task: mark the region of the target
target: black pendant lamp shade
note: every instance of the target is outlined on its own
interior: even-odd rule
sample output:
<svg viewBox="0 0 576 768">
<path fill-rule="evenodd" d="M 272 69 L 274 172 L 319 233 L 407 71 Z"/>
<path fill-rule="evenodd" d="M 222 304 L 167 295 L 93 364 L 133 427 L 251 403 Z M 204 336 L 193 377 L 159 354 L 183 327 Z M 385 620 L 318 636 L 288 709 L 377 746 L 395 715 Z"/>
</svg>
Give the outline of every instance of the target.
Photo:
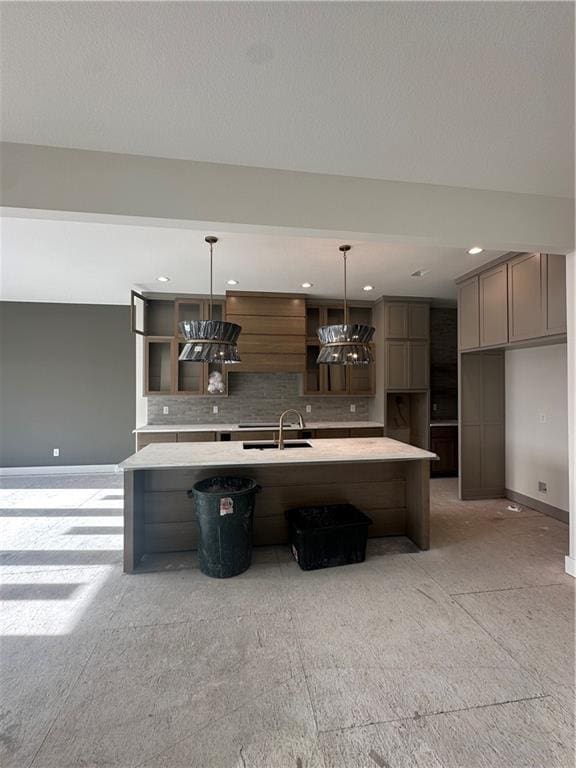
<svg viewBox="0 0 576 768">
<path fill-rule="evenodd" d="M 370 343 L 375 331 L 373 327 L 363 324 L 352 324 L 348 322 L 347 291 L 347 253 L 351 250 L 351 245 L 343 245 L 338 248 L 343 255 L 344 265 L 344 324 L 325 326 L 318 329 L 318 336 L 322 345 L 316 363 L 321 363 L 341 365 L 366 365 L 373 362 L 374 358 Z"/>
<path fill-rule="evenodd" d="M 237 341 L 241 331 L 241 326 L 227 322 L 212 320 L 212 291 L 213 281 L 212 277 L 213 253 L 213 245 L 217 242 L 217 238 L 213 236 L 206 236 L 205 241 L 210 245 L 210 291 L 209 320 L 189 321 L 183 321 L 179 323 L 179 330 L 186 342 L 179 357 L 180 361 L 215 363 L 215 362 L 228 364 L 242 362 L 237 347 Z"/>
</svg>

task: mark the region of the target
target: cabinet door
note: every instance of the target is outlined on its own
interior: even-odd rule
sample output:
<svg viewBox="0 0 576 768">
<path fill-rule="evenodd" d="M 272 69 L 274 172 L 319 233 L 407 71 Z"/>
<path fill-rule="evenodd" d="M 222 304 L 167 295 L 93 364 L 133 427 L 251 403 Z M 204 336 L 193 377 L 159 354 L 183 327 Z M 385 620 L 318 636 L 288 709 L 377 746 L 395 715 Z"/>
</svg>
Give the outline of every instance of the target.
<svg viewBox="0 0 576 768">
<path fill-rule="evenodd" d="M 408 342 L 398 341 L 385 341 L 385 374 L 386 388 L 391 390 L 404 389 L 408 388 L 409 380 L 409 365 Z"/>
<path fill-rule="evenodd" d="M 374 364 L 367 364 L 369 365 L 351 366 L 348 367 L 348 382 L 349 386 L 348 390 L 351 395 L 365 396 L 374 394 L 375 386 L 375 377 Z"/>
<path fill-rule="evenodd" d="M 306 369 L 304 375 L 304 394 L 320 394 L 324 388 L 324 379 L 325 375 L 324 366 L 317 363 L 317 359 L 320 349 L 319 343 L 308 343 L 306 347 Z"/>
<path fill-rule="evenodd" d="M 204 374 L 205 364 L 198 362 L 179 361 L 178 358 L 175 362 L 175 393 L 179 394 L 196 395 L 204 394 Z M 177 348 L 177 355 L 181 353 L 185 345 L 182 343 L 178 343 Z"/>
<path fill-rule="evenodd" d="M 458 290 L 458 314 L 459 336 L 459 349 L 463 350 L 479 348 L 480 342 L 479 292 L 479 278 L 476 276 L 459 285 Z"/>
<path fill-rule="evenodd" d="M 430 463 L 431 471 L 432 476 L 448 476 L 457 474 L 458 468 L 457 434 L 442 436 L 435 436 L 433 429 L 430 444 L 430 450 L 434 453 L 438 455 L 439 459 Z"/>
<path fill-rule="evenodd" d="M 567 328 L 566 321 L 566 259 L 565 255 L 549 254 L 542 254 L 542 275 L 544 322 L 544 335 L 550 335 L 566 333 Z"/>
<path fill-rule="evenodd" d="M 198 321 L 203 319 L 203 301 L 200 299 L 179 299 L 175 301 L 174 310 L 174 323 L 175 325 L 173 333 L 175 337 L 183 338 L 179 328 L 179 323 L 183 321 Z"/>
<path fill-rule="evenodd" d="M 508 263 L 509 277 L 508 301 L 509 307 L 509 338 L 510 342 L 534 338 L 541 336 L 543 332 L 543 302 L 541 257 L 539 253 L 518 255 Z"/>
<path fill-rule="evenodd" d="M 146 330 L 146 335 L 150 336 L 165 337 L 172 337 L 174 333 L 174 324 L 175 308 L 174 301 L 153 299 L 154 300 L 147 300 L 145 306 L 145 317 L 144 326 Z"/>
<path fill-rule="evenodd" d="M 136 433 L 136 450 L 138 451 L 150 444 L 165 443 L 170 443 L 177 442 L 177 434 L 173 432 L 162 433 L 158 432 L 151 433 Z"/>
<path fill-rule="evenodd" d="M 479 275 L 480 317 L 480 347 L 494 346 L 508 343 L 508 318 L 507 301 L 508 295 L 507 264 L 502 264 Z"/>
<path fill-rule="evenodd" d="M 177 432 L 177 442 L 181 443 L 188 442 L 212 442 L 216 440 L 216 436 L 214 432 L 193 432 Z"/>
<path fill-rule="evenodd" d="M 410 339 L 429 339 L 429 315 L 430 313 L 429 304 L 425 303 L 408 304 L 408 315 L 409 325 L 408 330 Z"/>
<path fill-rule="evenodd" d="M 162 339 L 154 339 L 146 338 L 145 343 L 144 382 L 144 394 L 170 394 L 174 392 L 173 379 L 174 357 L 174 350 L 172 339 L 168 338 Z"/>
<path fill-rule="evenodd" d="M 393 302 L 385 304 L 384 327 L 384 334 L 386 338 L 399 339 L 406 339 L 408 336 L 409 323 L 408 318 L 408 307 L 407 303 Z"/>
<path fill-rule="evenodd" d="M 408 343 L 409 375 L 409 389 L 426 389 L 429 385 L 429 347 L 428 342 L 421 342 L 417 341 Z"/>
<path fill-rule="evenodd" d="M 348 390 L 347 371 L 347 366 L 341 365 L 325 365 L 325 390 L 326 394 L 335 394 L 342 395 L 346 394 Z"/>
</svg>

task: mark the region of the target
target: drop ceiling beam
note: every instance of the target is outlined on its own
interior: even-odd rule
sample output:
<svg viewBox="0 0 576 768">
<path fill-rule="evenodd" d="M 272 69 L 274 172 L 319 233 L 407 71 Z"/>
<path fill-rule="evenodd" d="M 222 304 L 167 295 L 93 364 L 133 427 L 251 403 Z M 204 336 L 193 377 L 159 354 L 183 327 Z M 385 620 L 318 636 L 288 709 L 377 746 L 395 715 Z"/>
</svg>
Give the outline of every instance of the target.
<svg viewBox="0 0 576 768">
<path fill-rule="evenodd" d="M 478 244 L 493 250 L 536 250 L 565 253 L 574 248 L 574 203 L 573 199 L 278 170 L 9 143 L 0 145 L 2 207 L 12 216 L 17 211 L 50 211 L 60 218 L 63 212 L 83 215 L 131 217 L 181 222 L 202 222 L 246 228 L 282 229 L 285 233 L 329 236 L 347 232 L 368 240 L 374 237 L 433 246 L 462 247 Z"/>
</svg>

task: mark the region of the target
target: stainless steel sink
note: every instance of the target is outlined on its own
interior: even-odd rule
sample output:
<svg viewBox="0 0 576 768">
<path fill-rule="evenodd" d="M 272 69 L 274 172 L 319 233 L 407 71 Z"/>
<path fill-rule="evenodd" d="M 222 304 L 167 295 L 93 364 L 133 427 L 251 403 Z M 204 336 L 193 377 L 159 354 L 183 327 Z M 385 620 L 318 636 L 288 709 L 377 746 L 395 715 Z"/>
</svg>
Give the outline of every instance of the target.
<svg viewBox="0 0 576 768">
<path fill-rule="evenodd" d="M 279 426 L 278 422 L 253 422 L 251 423 L 246 423 L 238 424 L 238 429 L 250 429 L 254 430 L 269 429 L 273 429 L 277 430 Z M 295 424 L 290 424 L 285 426 L 288 428 L 295 428 L 299 425 Z"/>
<path fill-rule="evenodd" d="M 273 449 L 278 450 L 278 443 L 274 442 L 243 442 L 243 449 L 248 450 L 248 449 L 261 450 L 268 450 Z M 304 448 L 313 447 L 308 441 L 284 441 L 284 449 L 297 448 Z"/>
</svg>

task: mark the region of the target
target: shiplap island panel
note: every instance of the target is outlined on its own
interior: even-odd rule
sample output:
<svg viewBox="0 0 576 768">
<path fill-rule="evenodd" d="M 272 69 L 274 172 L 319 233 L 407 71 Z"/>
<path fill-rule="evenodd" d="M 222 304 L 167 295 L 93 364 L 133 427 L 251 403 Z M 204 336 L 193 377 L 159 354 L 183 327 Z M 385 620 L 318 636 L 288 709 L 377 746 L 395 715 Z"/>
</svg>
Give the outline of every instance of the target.
<svg viewBox="0 0 576 768">
<path fill-rule="evenodd" d="M 121 465 L 125 475 L 125 538 L 124 567 L 127 572 L 134 572 L 143 556 L 150 553 L 189 550 L 197 547 L 197 532 L 193 504 L 186 494 L 197 481 L 213 475 L 236 475 L 253 478 L 262 488 L 257 498 L 254 525 L 254 545 L 282 544 L 288 540 L 284 512 L 290 507 L 351 502 L 367 513 L 374 522 L 369 531 L 370 536 L 407 535 L 422 549 L 429 548 L 429 462 L 436 458 L 435 454 L 388 438 L 350 438 L 345 440 L 325 439 L 308 441 L 311 447 L 261 450 L 245 450 L 241 441 L 218 443 L 178 443 L 152 444 L 130 457 Z"/>
</svg>

